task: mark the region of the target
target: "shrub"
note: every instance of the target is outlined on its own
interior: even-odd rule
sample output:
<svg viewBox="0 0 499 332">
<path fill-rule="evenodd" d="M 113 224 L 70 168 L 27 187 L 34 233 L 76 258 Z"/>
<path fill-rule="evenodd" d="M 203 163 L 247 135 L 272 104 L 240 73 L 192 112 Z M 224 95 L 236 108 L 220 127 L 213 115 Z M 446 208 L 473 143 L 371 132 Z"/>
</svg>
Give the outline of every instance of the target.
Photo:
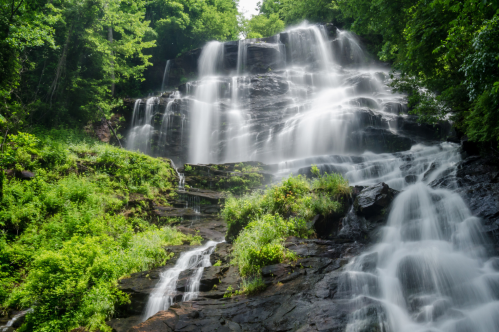
<svg viewBox="0 0 499 332">
<path fill-rule="evenodd" d="M 319 170 L 316 165 L 312 165 L 312 172 L 316 177 L 312 182 L 312 190 L 324 193 L 335 198 L 339 198 L 341 196 L 350 194 L 350 189 L 348 181 L 340 174 L 333 173 L 331 174 L 326 173 L 321 175 Z"/>
<path fill-rule="evenodd" d="M 240 293 L 251 295 L 259 293 L 266 289 L 266 285 L 263 280 L 263 279 L 260 275 L 255 277 L 242 279 L 242 283 L 240 289 Z"/>
<path fill-rule="evenodd" d="M 229 196 L 226 201 L 224 208 L 221 212 L 222 216 L 227 223 L 227 239 L 230 243 L 236 238 L 239 233 L 249 222 L 258 218 L 264 214 L 278 214 L 287 217 L 297 213 L 300 209 L 302 204 L 302 200 L 310 191 L 309 184 L 305 178 L 299 175 L 295 177 L 291 176 L 284 180 L 279 184 L 266 189 L 263 193 L 256 191 L 239 198 L 233 196 Z"/>
<path fill-rule="evenodd" d="M 232 242 L 246 225 L 252 220 L 261 216 L 267 211 L 264 202 L 264 198 L 260 193 L 256 192 L 238 198 L 231 195 L 226 199 L 224 207 L 221 212 L 221 215 L 227 223 L 227 236 L 226 234 L 227 241 Z"/>
<path fill-rule="evenodd" d="M 293 253 L 285 249 L 283 242 L 287 236 L 307 237 L 313 234 L 313 230 L 308 229 L 307 222 L 317 214 L 328 215 L 339 212 L 343 205 L 337 201 L 350 192 L 347 180 L 336 174 L 330 174 L 320 175 L 317 167 L 313 167 L 314 173 L 319 177 L 311 183 L 305 178 L 301 176 L 290 176 L 279 184 L 268 188 L 263 192 L 254 192 L 239 198 L 229 196 L 221 213 L 222 217 L 227 221 L 227 234 L 226 239 L 230 242 L 234 241 L 233 259 L 231 263 L 237 265 L 240 273 L 243 277 L 257 275 L 262 267 L 271 264 L 279 263 L 288 258 L 293 258 Z"/>
<path fill-rule="evenodd" d="M 286 220 L 277 214 L 273 215 L 267 214 L 263 217 L 251 222 L 247 226 L 240 234 L 235 241 L 232 254 L 233 258 L 231 263 L 237 265 L 241 276 L 245 276 L 258 274 L 263 266 L 282 262 L 286 258 L 294 257 L 282 244 L 283 240 L 289 236 L 296 236 L 305 237 L 309 234 L 304 219 L 294 219 Z"/>
</svg>

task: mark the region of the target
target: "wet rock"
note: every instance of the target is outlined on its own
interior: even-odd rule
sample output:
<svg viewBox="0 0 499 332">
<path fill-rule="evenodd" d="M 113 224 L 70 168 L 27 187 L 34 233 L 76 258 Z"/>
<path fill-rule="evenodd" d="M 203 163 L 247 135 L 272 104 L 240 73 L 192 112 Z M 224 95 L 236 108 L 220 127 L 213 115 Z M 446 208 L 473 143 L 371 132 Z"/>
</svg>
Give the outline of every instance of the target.
<svg viewBox="0 0 499 332">
<path fill-rule="evenodd" d="M 405 181 L 409 184 L 415 183 L 417 181 L 418 177 L 417 175 L 408 175 L 405 177 Z"/>
<path fill-rule="evenodd" d="M 465 156 L 471 156 L 478 155 L 480 154 L 480 150 L 479 145 L 477 142 L 470 141 L 467 136 L 464 136 L 461 140 L 461 148 L 463 153 L 465 153 Z"/>
<path fill-rule="evenodd" d="M 395 196 L 398 192 L 390 188 L 386 183 L 380 183 L 374 186 L 368 187 L 362 190 L 355 200 L 354 204 L 355 212 L 360 215 L 369 218 L 374 217 L 378 215 L 388 208 Z"/>
<path fill-rule="evenodd" d="M 261 294 L 250 296 L 243 295 L 223 298 L 224 293 L 230 285 L 235 290 L 241 282 L 236 267 L 232 266 L 224 271 L 223 267 L 219 270 L 212 266 L 212 271 L 207 271 L 207 279 L 213 280 L 215 275 L 222 274 L 220 281 L 211 291 L 201 292 L 197 300 L 176 304 L 167 311 L 160 312 L 129 331 L 285 331 L 289 330 L 312 331 L 343 331 L 348 321 L 348 316 L 351 312 L 345 299 L 336 299 L 336 294 L 340 280 L 341 269 L 349 259 L 360 253 L 364 246 L 354 243 L 340 244 L 329 241 L 314 239 L 301 239 L 292 237 L 285 240 L 285 246 L 298 254 L 300 258 L 295 262 L 276 264 L 262 268 L 262 273 L 267 289 Z M 225 250 L 222 245 L 219 250 Z"/>
<path fill-rule="evenodd" d="M 483 228 L 488 238 L 492 239 L 491 255 L 499 255 L 499 161 L 492 157 L 470 156 L 457 164 L 455 176 L 451 173 L 444 178 L 430 184 L 435 187 L 444 187 L 448 186 L 452 189 L 457 186 L 456 192 L 460 194 L 468 205 L 473 215 L 482 219 Z"/>
<path fill-rule="evenodd" d="M 247 58 L 245 66 L 247 71 L 251 73 L 266 73 L 272 70 L 282 69 L 285 65 L 285 55 L 280 51 L 284 48 L 279 47 L 279 44 L 271 43 L 252 43 L 247 46 Z"/>
<path fill-rule="evenodd" d="M 409 150 L 415 141 L 407 137 L 395 134 L 388 130 L 374 127 L 369 127 L 365 129 L 357 132 L 350 138 L 352 139 L 351 146 L 356 147 L 361 151 L 370 151 L 376 153 L 397 152 Z"/>
<path fill-rule="evenodd" d="M 365 241 L 367 238 L 368 229 L 367 226 L 367 222 L 362 215 L 357 215 L 352 208 L 347 215 L 342 220 L 342 227 L 338 234 L 338 238 L 349 241 Z"/>
<path fill-rule="evenodd" d="M 251 85 L 249 91 L 250 97 L 254 97 L 273 96 L 281 95 L 287 92 L 289 88 L 289 84 L 283 75 L 279 75 L 272 73 L 265 74 L 251 77 Z"/>
<path fill-rule="evenodd" d="M 229 256 L 231 251 L 232 245 L 228 243 L 224 242 L 219 244 L 215 247 L 214 251 L 210 257 L 210 261 L 212 265 L 215 265 L 220 260 L 220 264 L 224 265 L 229 263 L 230 262 L 230 258 Z"/>
</svg>

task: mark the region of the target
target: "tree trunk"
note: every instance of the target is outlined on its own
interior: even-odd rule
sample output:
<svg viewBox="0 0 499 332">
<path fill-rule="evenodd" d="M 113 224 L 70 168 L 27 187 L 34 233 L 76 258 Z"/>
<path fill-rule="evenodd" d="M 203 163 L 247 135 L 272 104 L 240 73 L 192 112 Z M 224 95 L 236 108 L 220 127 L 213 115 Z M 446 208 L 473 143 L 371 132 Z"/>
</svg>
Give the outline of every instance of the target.
<svg viewBox="0 0 499 332">
<path fill-rule="evenodd" d="M 68 46 L 70 37 L 72 33 L 72 30 L 73 26 L 71 25 L 70 29 L 66 38 L 65 44 L 63 49 L 63 53 L 62 53 L 58 63 L 56 71 L 56 75 L 49 89 L 50 97 L 50 109 L 52 106 L 52 99 L 57 89 L 58 82 L 60 77 L 62 73 L 62 71 L 66 61 L 67 51 Z"/>
</svg>

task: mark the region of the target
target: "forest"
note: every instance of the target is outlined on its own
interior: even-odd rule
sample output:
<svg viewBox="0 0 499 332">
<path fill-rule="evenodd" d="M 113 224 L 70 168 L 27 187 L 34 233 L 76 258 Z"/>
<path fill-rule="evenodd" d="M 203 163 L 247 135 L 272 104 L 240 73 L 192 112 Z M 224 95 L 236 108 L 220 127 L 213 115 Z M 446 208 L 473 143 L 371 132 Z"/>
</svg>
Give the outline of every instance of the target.
<svg viewBox="0 0 499 332">
<path fill-rule="evenodd" d="M 497 156 L 499 148 L 499 0 L 263 0 L 257 4 L 258 14 L 248 18 L 238 11 L 238 0 L 0 0 L 0 313 L 6 317 L 19 310 L 31 310 L 16 331 L 115 331 L 106 323 L 131 302 L 130 296 L 117 287 L 120 282 L 134 274 L 166 265 L 175 255 L 163 249 L 169 246 L 198 246 L 204 241 L 200 233 L 184 232 L 176 228 L 182 216 L 157 217 L 158 207 L 172 207 L 183 199 L 177 191 L 181 174 L 172 161 L 102 142 L 88 134 L 87 127 L 102 121 L 109 121 L 123 107 L 127 98 L 141 98 L 162 93 L 148 78 L 165 68 L 166 61 L 181 56 L 214 40 L 222 42 L 269 37 L 306 21 L 312 24 L 331 24 L 342 30 L 353 32 L 372 58 L 391 67 L 390 88 L 407 96 L 408 113 L 417 116 L 419 124 L 435 128 L 445 120 L 450 122 L 458 140 L 465 139 L 475 143 L 482 156 Z M 222 198 L 224 205 L 217 216 L 227 225 L 226 239 L 233 247 L 230 263 L 242 279 L 237 291 L 231 286 L 221 293 L 224 299 L 260 293 L 268 286 L 262 278 L 264 267 L 272 264 L 296 262 L 298 258 L 284 241 L 290 237 L 315 238 L 318 232 L 312 226 L 318 216 L 336 218 L 356 209 L 350 201 L 359 190 L 335 169 L 325 171 L 310 163 L 307 175 L 288 175 L 278 184 L 264 183 L 265 166 L 241 164 L 223 166 L 238 174 L 238 190 L 229 189 Z M 206 189 L 205 171 L 187 164 L 179 169 Z M 206 163 L 208 177 L 225 171 L 220 167 Z M 199 205 L 219 205 L 208 198 Z"/>
</svg>

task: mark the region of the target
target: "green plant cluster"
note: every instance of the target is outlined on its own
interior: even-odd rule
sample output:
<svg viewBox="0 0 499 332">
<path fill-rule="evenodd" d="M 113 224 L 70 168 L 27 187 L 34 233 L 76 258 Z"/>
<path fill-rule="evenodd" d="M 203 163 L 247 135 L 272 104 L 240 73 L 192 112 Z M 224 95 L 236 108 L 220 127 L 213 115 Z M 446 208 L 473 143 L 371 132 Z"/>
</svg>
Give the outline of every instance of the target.
<svg viewBox="0 0 499 332">
<path fill-rule="evenodd" d="M 345 197 L 350 194 L 350 188 L 347 180 L 337 174 L 327 174 L 321 175 L 316 166 L 313 166 L 313 172 L 317 177 L 311 181 L 300 175 L 291 176 L 283 180 L 280 184 L 272 186 L 261 192 L 254 192 L 238 198 L 232 196 L 228 197 L 221 213 L 228 226 L 226 238 L 234 243 L 233 258 L 231 262 L 237 265 L 242 276 L 251 276 L 259 273 L 261 267 L 293 258 L 293 254 L 284 248 L 283 241 L 288 236 L 307 237 L 313 234 L 306 223 L 318 214 L 327 215 L 334 213 L 340 213 L 343 209 Z"/>
<path fill-rule="evenodd" d="M 224 208 L 220 213 L 227 223 L 227 239 L 232 242 L 239 233 L 249 222 L 266 214 L 278 214 L 286 218 L 293 216 L 303 217 L 308 220 L 318 214 L 327 215 L 341 210 L 343 198 L 351 192 L 348 181 L 338 174 L 326 174 L 321 175 L 316 166 L 312 166 L 315 178 L 311 181 L 300 175 L 296 176 L 291 176 L 284 180 L 278 185 L 271 186 L 261 193 L 257 191 L 247 194 L 242 197 L 229 196 L 226 200 Z"/>
<path fill-rule="evenodd" d="M 174 171 L 168 162 L 92 141 L 62 129 L 36 135 L 21 133 L 9 136 L 3 147 L 4 152 L 0 161 L 3 168 L 7 169 L 3 185 L 3 196 L 0 202 L 0 303 L 3 310 L 33 308 L 22 327 L 21 331 L 67 331 L 81 326 L 91 330 L 111 331 L 104 321 L 113 315 L 115 304 L 128 302 L 127 296 L 116 288 L 117 280 L 131 273 L 148 269 L 165 263 L 169 256 L 162 246 L 199 242 L 199 237 L 187 236 L 170 227 L 159 228 L 147 222 L 139 209 L 130 215 L 129 198 L 134 195 L 146 198 L 158 193 L 165 193 L 175 185 Z M 16 175 L 25 170 L 33 172 L 36 176 L 29 180 L 21 180 Z"/>
<path fill-rule="evenodd" d="M 231 298 L 231 297 L 245 294 L 250 295 L 256 294 L 261 292 L 266 289 L 267 285 L 265 284 L 261 275 L 253 276 L 254 277 L 243 278 L 238 290 L 235 290 L 230 284 L 224 294 L 223 298 Z"/>
</svg>

